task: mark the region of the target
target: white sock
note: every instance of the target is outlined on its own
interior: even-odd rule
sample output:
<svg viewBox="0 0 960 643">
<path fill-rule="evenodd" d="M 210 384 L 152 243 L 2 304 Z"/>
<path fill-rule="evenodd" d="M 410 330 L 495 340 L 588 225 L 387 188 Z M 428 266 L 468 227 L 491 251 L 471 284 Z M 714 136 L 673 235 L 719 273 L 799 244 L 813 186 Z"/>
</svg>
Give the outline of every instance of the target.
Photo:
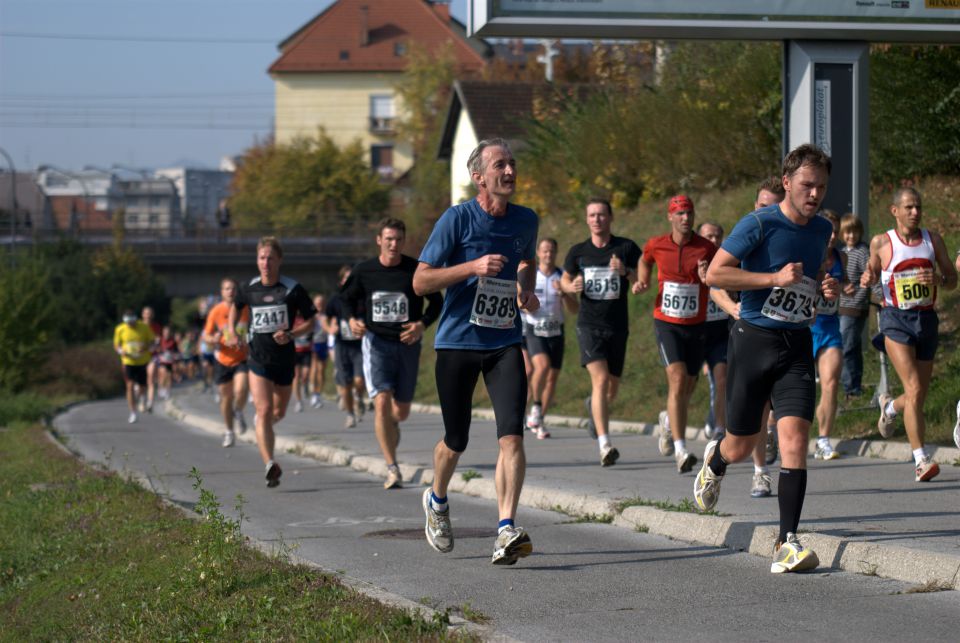
<svg viewBox="0 0 960 643">
<path fill-rule="evenodd" d="M 606 435 L 598 435 L 598 445 L 601 450 L 610 444 L 610 438 L 608 434 Z"/>
<path fill-rule="evenodd" d="M 925 447 L 921 447 L 913 450 L 913 454 L 915 462 L 915 464 L 919 464 L 921 459 L 926 458 Z"/>
<path fill-rule="evenodd" d="M 769 468 L 766 466 L 760 466 L 754 465 L 755 475 L 758 474 L 769 474 Z"/>
<path fill-rule="evenodd" d="M 894 406 L 893 400 L 890 400 L 887 404 L 885 408 L 884 412 L 886 416 L 891 418 L 897 416 L 897 412 Z"/>
<path fill-rule="evenodd" d="M 685 441 L 685 439 L 680 439 L 678 440 L 674 440 L 675 451 L 682 453 L 687 451 Z"/>
<path fill-rule="evenodd" d="M 830 444 L 829 437 L 824 436 L 820 436 L 819 438 L 818 436 L 818 446 L 829 446 Z"/>
</svg>

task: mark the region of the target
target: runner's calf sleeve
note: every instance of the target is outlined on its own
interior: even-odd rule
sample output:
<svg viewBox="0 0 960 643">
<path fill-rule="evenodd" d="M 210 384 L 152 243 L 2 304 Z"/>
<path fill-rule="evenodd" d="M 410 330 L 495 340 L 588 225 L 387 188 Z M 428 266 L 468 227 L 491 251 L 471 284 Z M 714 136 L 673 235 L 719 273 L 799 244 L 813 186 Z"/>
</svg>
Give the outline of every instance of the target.
<svg viewBox="0 0 960 643">
<path fill-rule="evenodd" d="M 807 469 L 791 469 L 781 468 L 778 485 L 778 500 L 780 512 L 780 529 L 778 542 L 785 542 L 787 533 L 796 533 L 798 528 L 801 513 L 806 490 L 807 476 Z"/>
</svg>

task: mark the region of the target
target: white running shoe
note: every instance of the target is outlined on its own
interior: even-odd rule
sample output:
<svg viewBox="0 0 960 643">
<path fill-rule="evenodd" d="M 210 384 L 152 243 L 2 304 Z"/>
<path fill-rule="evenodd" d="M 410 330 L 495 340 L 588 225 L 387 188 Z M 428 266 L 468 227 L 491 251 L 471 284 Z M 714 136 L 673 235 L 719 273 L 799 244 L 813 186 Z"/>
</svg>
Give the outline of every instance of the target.
<svg viewBox="0 0 960 643">
<path fill-rule="evenodd" d="M 311 406 L 314 408 L 323 408 L 324 402 L 321 395 L 314 393 L 311 398 Z"/>
<path fill-rule="evenodd" d="M 953 431 L 953 437 L 954 441 L 958 448 L 960 448 L 960 401 L 958 401 L 956 411 L 956 415 L 957 419 Z"/>
<path fill-rule="evenodd" d="M 304 407 L 302 401 L 298 400 L 297 400 L 295 404 L 295 412 L 299 413 L 303 413 Z"/>
<path fill-rule="evenodd" d="M 526 427 L 530 430 L 536 433 L 542 424 L 542 409 L 540 405 L 535 404 L 531 406 L 530 411 L 527 416 L 526 423 Z"/>
<path fill-rule="evenodd" d="M 681 474 L 686 473 L 691 471 L 698 461 L 696 456 L 687 451 L 682 452 L 677 452 L 675 455 L 676 464 L 678 473 Z"/>
<path fill-rule="evenodd" d="M 894 424 L 896 419 L 895 416 L 888 416 L 886 412 L 886 408 L 888 404 L 893 398 L 890 394 L 884 393 L 879 396 L 880 416 L 877 424 L 881 437 L 888 438 L 892 436 L 895 430 Z"/>
<path fill-rule="evenodd" d="M 523 527 L 508 526 L 500 531 L 496 539 L 491 561 L 494 565 L 514 565 L 519 558 L 529 556 L 533 550 L 531 539 Z"/>
<path fill-rule="evenodd" d="M 817 446 L 815 452 L 815 459 L 828 460 L 833 460 L 839 458 L 840 454 L 836 451 L 835 451 L 830 443 L 826 441 L 822 442 L 818 440 Z"/>
<path fill-rule="evenodd" d="M 819 563 L 818 557 L 814 551 L 801 545 L 795 533 L 788 533 L 786 541 L 775 547 L 771 573 L 801 572 L 815 569 Z"/>
<path fill-rule="evenodd" d="M 138 416 L 136 412 L 135 411 L 131 411 L 128 417 L 128 422 L 129 424 L 133 424 L 137 422 L 138 420 Z"/>
<path fill-rule="evenodd" d="M 608 444 L 600 449 L 601 462 L 601 466 L 606 467 L 614 465 L 617 461 L 620 455 L 618 450 L 613 446 Z"/>
<path fill-rule="evenodd" d="M 233 431 L 226 431 L 223 436 L 222 447 L 227 448 L 232 447 L 235 442 L 235 435 Z"/>
<path fill-rule="evenodd" d="M 426 538 L 431 547 L 442 553 L 447 553 L 453 550 L 454 542 L 451 525 L 449 506 L 446 511 L 440 512 L 433 508 L 431 501 L 431 488 L 427 487 L 422 496 L 422 504 L 425 515 L 425 532 Z"/>
<path fill-rule="evenodd" d="M 674 455 L 675 449 L 671 432 L 669 426 L 669 418 L 667 410 L 664 410 L 659 413 L 659 425 L 658 446 L 660 454 L 664 456 L 669 456 Z"/>
<path fill-rule="evenodd" d="M 347 428 L 352 428 L 357 426 L 357 420 L 353 414 L 347 414 L 344 426 Z"/>
<path fill-rule="evenodd" d="M 216 390 L 215 390 L 213 395 L 215 404 L 219 404 L 221 401 L 221 397 L 218 389 Z"/>
</svg>

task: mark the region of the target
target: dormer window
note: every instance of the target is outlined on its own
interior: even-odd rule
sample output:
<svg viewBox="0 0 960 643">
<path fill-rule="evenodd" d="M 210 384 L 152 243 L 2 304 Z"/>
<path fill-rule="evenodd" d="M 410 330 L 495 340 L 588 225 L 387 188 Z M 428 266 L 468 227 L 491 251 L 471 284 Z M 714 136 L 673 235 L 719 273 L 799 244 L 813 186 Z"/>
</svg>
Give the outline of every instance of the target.
<svg viewBox="0 0 960 643">
<path fill-rule="evenodd" d="M 407 46 L 405 42 L 396 42 L 394 45 L 394 53 L 395 57 L 401 57 L 406 55 L 407 51 Z"/>
<path fill-rule="evenodd" d="M 349 60 L 350 55 L 349 50 L 341 50 L 339 53 L 339 58 L 342 62 L 343 61 Z"/>
</svg>

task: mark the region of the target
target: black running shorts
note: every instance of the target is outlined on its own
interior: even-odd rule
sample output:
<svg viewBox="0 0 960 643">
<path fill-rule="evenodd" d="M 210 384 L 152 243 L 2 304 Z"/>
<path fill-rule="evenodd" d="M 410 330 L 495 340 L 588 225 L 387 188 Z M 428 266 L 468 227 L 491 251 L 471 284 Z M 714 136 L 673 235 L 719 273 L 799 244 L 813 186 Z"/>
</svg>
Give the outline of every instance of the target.
<svg viewBox="0 0 960 643">
<path fill-rule="evenodd" d="M 673 363 L 682 362 L 686 365 L 686 371 L 689 376 L 697 376 L 704 359 L 705 329 L 703 324 L 687 325 L 675 324 L 658 319 L 654 319 L 655 333 L 662 364 L 666 367 Z"/>
<path fill-rule="evenodd" d="M 247 373 L 249 369 L 245 361 L 233 366 L 226 366 L 216 360 L 214 367 L 214 382 L 219 385 L 232 382 L 236 374 L 241 373 Z"/>
<path fill-rule="evenodd" d="M 447 349 L 438 349 L 435 370 L 438 393 L 445 430 L 444 442 L 448 448 L 459 453 L 465 450 L 468 442 L 473 406 L 473 396 L 479 376 L 483 375 L 485 385 L 493 406 L 496 420 L 498 438 L 511 435 L 522 436 L 527 395 L 527 381 L 520 344 L 487 351 Z"/>
<path fill-rule="evenodd" d="M 524 336 L 527 351 L 530 357 L 540 354 L 546 354 L 549 360 L 550 368 L 558 370 L 562 368 L 564 352 L 564 344 L 565 338 L 563 334 L 551 337 L 540 337 L 535 335 L 531 326 L 527 326 Z"/>
<path fill-rule="evenodd" d="M 730 328 L 727 320 L 719 320 L 705 323 L 705 342 L 704 357 L 711 372 L 718 363 L 727 363 L 727 351 Z"/>
<path fill-rule="evenodd" d="M 576 326 L 576 332 L 580 349 L 581 366 L 585 367 L 593 361 L 607 360 L 608 372 L 615 377 L 621 377 L 623 372 L 628 334 L 626 331 L 615 331 L 611 329 L 585 326 Z"/>
<path fill-rule="evenodd" d="M 142 387 L 147 387 L 147 364 L 142 365 L 123 365 L 124 379 Z"/>
<path fill-rule="evenodd" d="M 769 398 L 773 406 L 775 418 L 796 417 L 812 422 L 815 410 L 816 392 L 811 332 L 808 328 L 796 330 L 778 330 L 762 328 L 739 319 L 733 326 L 728 345 L 729 356 L 726 395 L 728 432 L 735 435 L 755 435 L 760 431 L 765 403 Z"/>
</svg>

